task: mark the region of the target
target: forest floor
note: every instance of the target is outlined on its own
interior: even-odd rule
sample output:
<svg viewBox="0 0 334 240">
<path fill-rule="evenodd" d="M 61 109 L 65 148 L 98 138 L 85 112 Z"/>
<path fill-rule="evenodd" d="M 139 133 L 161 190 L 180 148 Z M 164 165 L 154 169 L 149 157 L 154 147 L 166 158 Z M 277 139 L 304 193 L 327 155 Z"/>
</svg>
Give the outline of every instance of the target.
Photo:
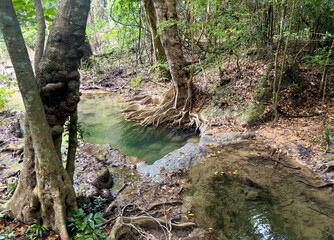
<svg viewBox="0 0 334 240">
<path fill-rule="evenodd" d="M 200 114 L 211 107 L 211 112 L 202 115 L 202 122 L 206 129 L 206 134 L 212 134 L 231 131 L 240 132 L 250 131 L 254 133 L 253 142 L 262 144 L 273 150 L 278 162 L 282 159 L 290 159 L 289 165 L 307 169 L 314 172 L 314 182 L 322 179 L 333 188 L 334 178 L 334 150 L 333 145 L 326 145 L 326 132 L 327 125 L 329 131 L 327 135 L 329 140 L 333 140 L 334 132 L 334 89 L 333 85 L 334 75 L 329 76 L 330 87 L 323 106 L 317 94 L 321 75 L 318 69 L 306 67 L 299 62 L 299 68 L 305 82 L 305 87 L 296 94 L 296 86 L 282 86 L 279 108 L 280 112 L 280 117 L 277 122 L 273 122 L 270 99 L 265 105 L 266 109 L 255 124 L 249 125 L 238 122 L 239 113 L 227 114 L 223 111 L 231 107 L 237 109 L 250 102 L 257 102 L 253 99 L 259 79 L 264 75 L 266 63 L 262 61 L 255 61 L 245 60 L 240 63 L 241 74 L 238 73 L 236 62 L 228 62 L 224 67 L 207 70 L 202 69 L 194 79 L 196 90 L 194 94 L 194 104 L 193 111 Z M 170 82 L 159 81 L 155 73 L 148 73 L 146 69 L 114 68 L 107 66 L 98 73 L 93 70 L 83 70 L 82 90 L 97 89 L 113 93 L 117 92 L 129 96 L 136 94 L 159 96 L 171 86 Z M 0 236 L 7 235 L 9 239 L 23 238 L 24 232 L 29 226 L 14 221 L 10 221 L 4 218 L 0 218 Z M 3 113 L 1 117 L 1 127 L 0 146 L 8 142 L 13 142 L 15 132 L 11 131 L 17 120 L 11 114 Z M 9 158 L 15 155 L 16 160 L 20 158 L 20 146 L 13 146 L 0 154 L 2 158 Z M 157 191 L 165 191 L 169 197 L 178 199 L 180 184 L 173 183 L 170 189 L 166 189 L 159 187 Z M 0 186 L 0 196 L 3 200 L 11 195 L 9 185 L 4 179 Z M 58 239 L 57 235 L 52 232 L 48 232 L 40 239 Z M 110 225 L 103 229 L 106 234 L 110 230 Z M 147 188 L 152 187 L 149 183 L 145 182 Z M 185 231 L 178 236 L 184 236 Z M 6 170 L 1 168 L 2 173 Z M 213 112 L 222 114 L 211 114 Z M 179 201 L 174 201 L 177 205 Z"/>
</svg>

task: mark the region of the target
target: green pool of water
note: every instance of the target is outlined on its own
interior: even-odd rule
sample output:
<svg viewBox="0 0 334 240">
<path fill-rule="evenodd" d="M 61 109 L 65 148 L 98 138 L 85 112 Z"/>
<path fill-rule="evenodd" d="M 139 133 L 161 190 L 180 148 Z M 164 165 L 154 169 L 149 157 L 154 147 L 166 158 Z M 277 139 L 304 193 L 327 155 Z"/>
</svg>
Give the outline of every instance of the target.
<svg viewBox="0 0 334 240">
<path fill-rule="evenodd" d="M 128 156 L 136 156 L 141 158 L 150 163 L 152 163 L 170 152 L 183 146 L 188 142 L 199 142 L 199 137 L 193 134 L 176 134 L 166 130 L 144 127 L 137 123 L 129 122 L 125 120 L 121 112 L 124 107 L 119 95 L 95 94 L 84 94 L 81 98 L 79 105 L 79 119 L 85 132 L 84 135 L 84 140 L 89 143 L 100 144 L 109 144 Z"/>
</svg>

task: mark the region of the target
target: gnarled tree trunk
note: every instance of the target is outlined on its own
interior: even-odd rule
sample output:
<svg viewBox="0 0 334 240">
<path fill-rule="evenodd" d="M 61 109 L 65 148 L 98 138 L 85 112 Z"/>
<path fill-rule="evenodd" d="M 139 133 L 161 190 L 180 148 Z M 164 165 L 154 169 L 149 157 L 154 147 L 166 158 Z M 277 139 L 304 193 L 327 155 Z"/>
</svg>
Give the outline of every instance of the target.
<svg viewBox="0 0 334 240">
<path fill-rule="evenodd" d="M 76 198 L 71 179 L 69 175 L 63 166 L 60 154 L 61 138 L 65 119 L 76 111 L 76 107 L 79 100 L 79 76 L 78 69 L 83 52 L 82 48 L 85 38 L 85 27 L 90 4 L 90 0 L 62 0 L 48 40 L 46 51 L 39 67 L 40 71 L 36 82 L 11 0 L 1 0 L 0 9 L 0 25 L 16 74 L 26 111 L 27 123 L 25 134 L 24 162 L 18 186 L 13 196 L 8 202 L 1 204 L 0 208 L 7 210 L 8 216 L 15 218 L 26 223 L 32 223 L 34 219 L 40 219 L 44 225 L 58 232 L 63 240 L 70 239 L 66 227 L 66 217 L 70 210 L 77 208 Z"/>
<path fill-rule="evenodd" d="M 153 0 L 158 24 L 168 21 L 168 26 L 162 29 L 160 36 L 167 58 L 168 63 L 174 86 L 166 93 L 162 102 L 156 109 L 145 111 L 142 110 L 136 111 L 128 115 L 128 119 L 133 120 L 141 120 L 143 125 L 151 125 L 156 126 L 163 123 L 180 124 L 178 125 L 185 124 L 189 126 L 195 125 L 198 129 L 200 122 L 198 116 L 191 113 L 192 105 L 192 94 L 193 90 L 192 77 L 190 71 L 186 69 L 188 64 L 184 56 L 181 43 L 181 40 L 178 34 L 177 23 L 176 25 L 177 19 L 176 4 L 175 0 Z"/>
</svg>

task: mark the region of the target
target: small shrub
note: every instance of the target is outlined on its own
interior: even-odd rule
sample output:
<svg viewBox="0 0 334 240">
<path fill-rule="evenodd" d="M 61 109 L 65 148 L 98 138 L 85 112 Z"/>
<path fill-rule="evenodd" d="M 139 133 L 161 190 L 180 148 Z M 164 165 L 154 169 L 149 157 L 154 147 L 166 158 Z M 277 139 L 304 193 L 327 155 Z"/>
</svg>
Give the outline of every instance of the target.
<svg viewBox="0 0 334 240">
<path fill-rule="evenodd" d="M 107 203 L 107 199 L 100 196 L 95 196 L 94 199 L 93 203 L 94 205 L 94 209 L 91 211 L 95 213 L 100 211 L 103 210 Z"/>
<path fill-rule="evenodd" d="M 327 125 L 324 131 L 324 140 L 322 144 L 326 144 L 326 149 L 327 149 L 332 145 L 334 145 L 334 141 L 332 136 L 330 134 L 330 130 L 329 125 Z"/>
<path fill-rule="evenodd" d="M 34 224 L 29 227 L 25 232 L 25 235 L 33 234 L 39 237 L 43 237 L 42 236 L 45 232 L 49 230 L 46 226 L 42 226 L 39 221 L 35 219 L 34 222 Z"/>
<path fill-rule="evenodd" d="M 70 232 L 74 235 L 73 239 L 78 240 L 86 240 L 84 239 L 98 240 L 102 239 L 106 237 L 98 227 L 100 227 L 103 223 L 100 218 L 104 215 L 100 212 L 94 213 L 96 214 L 91 213 L 86 216 L 85 212 L 81 209 L 77 210 L 79 211 L 72 210 L 71 213 L 72 217 L 67 218 L 68 223 L 68 228 L 70 228 Z"/>
<path fill-rule="evenodd" d="M 0 110 L 6 107 L 8 103 L 9 103 L 13 100 L 10 100 L 10 98 L 15 91 L 14 89 L 8 89 L 4 87 L 0 87 Z"/>
</svg>

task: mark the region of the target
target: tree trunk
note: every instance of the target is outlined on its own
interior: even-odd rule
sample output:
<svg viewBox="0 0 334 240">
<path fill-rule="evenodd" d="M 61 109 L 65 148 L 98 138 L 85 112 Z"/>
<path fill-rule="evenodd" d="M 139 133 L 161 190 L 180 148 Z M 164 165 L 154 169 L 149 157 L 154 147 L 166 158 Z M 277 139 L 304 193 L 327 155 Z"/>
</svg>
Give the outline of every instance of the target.
<svg viewBox="0 0 334 240">
<path fill-rule="evenodd" d="M 157 33 L 157 22 L 153 2 L 152 0 L 142 0 L 143 5 L 144 7 L 146 19 L 151 34 L 153 45 L 155 60 L 156 61 L 163 60 L 166 56 L 165 51 L 160 40 L 160 36 Z"/>
<path fill-rule="evenodd" d="M 77 209 L 76 198 L 71 179 L 62 164 L 60 153 L 61 136 L 66 117 L 75 112 L 79 97 L 79 74 L 77 70 L 83 53 L 82 48 L 85 37 L 85 27 L 90 4 L 90 0 L 66 0 L 62 1 L 50 34 L 45 54 L 40 65 L 39 81 L 41 88 L 41 95 L 37 85 L 12 3 L 10 0 L 1 0 L 0 9 L 0 26 L 13 64 L 24 103 L 29 126 L 25 127 L 25 147 L 23 168 L 18 186 L 12 198 L 6 203 L 0 207 L 7 210 L 8 216 L 30 224 L 35 219 L 41 220 L 43 225 L 58 232 L 63 240 L 70 239 L 66 227 L 66 217 L 70 210 Z"/>
<path fill-rule="evenodd" d="M 185 105 L 192 97 L 192 88 L 191 84 L 192 78 L 189 71 L 185 69 L 188 64 L 184 56 L 181 43 L 181 40 L 178 34 L 178 29 L 176 23 L 177 19 L 176 4 L 175 0 L 166 1 L 168 0 L 154 0 L 154 5 L 156 12 L 157 20 L 158 24 L 167 21 L 171 23 L 171 26 L 166 27 L 162 30 L 160 35 L 162 43 L 166 53 L 167 59 L 174 84 L 175 94 L 176 94 L 175 99 L 174 108 L 189 107 Z"/>
<path fill-rule="evenodd" d="M 200 122 L 197 115 L 191 113 L 192 95 L 192 77 L 190 71 L 186 69 L 188 64 L 184 56 L 180 39 L 176 23 L 177 19 L 176 4 L 175 0 L 154 0 L 154 7 L 156 11 L 156 15 L 158 24 L 166 21 L 170 24 L 162 30 L 160 35 L 163 46 L 165 50 L 170 71 L 174 85 L 173 88 L 166 93 L 162 102 L 155 110 L 140 110 L 130 114 L 126 117 L 131 120 L 141 120 L 143 125 L 150 125 L 157 126 L 162 123 L 179 124 L 177 125 L 185 124 L 189 126 L 196 125 L 196 130 L 199 126 Z"/>
<path fill-rule="evenodd" d="M 324 102 L 325 94 L 326 90 L 327 76 L 328 70 L 330 66 L 329 64 L 332 57 L 334 53 L 334 36 L 332 42 L 332 43 L 328 53 L 324 69 L 322 76 L 322 78 L 320 84 L 319 93 L 319 97 L 322 97 L 322 102 Z"/>
<path fill-rule="evenodd" d="M 37 73 L 39 69 L 39 65 L 44 52 L 45 34 L 46 27 L 44 15 L 41 0 L 33 0 L 36 12 L 37 18 L 37 29 L 38 33 L 36 46 L 35 49 L 34 62 L 34 66 L 35 74 Z"/>
<path fill-rule="evenodd" d="M 161 42 L 160 36 L 158 35 L 157 28 L 157 20 L 153 2 L 153 0 L 142 0 L 143 5 L 144 7 L 146 19 L 151 35 L 155 60 L 155 62 L 164 62 L 166 59 L 166 55 L 165 50 Z M 170 73 L 167 69 L 163 67 L 159 67 L 158 69 L 159 73 L 159 78 L 168 79 L 169 81 L 170 77 Z"/>
</svg>

